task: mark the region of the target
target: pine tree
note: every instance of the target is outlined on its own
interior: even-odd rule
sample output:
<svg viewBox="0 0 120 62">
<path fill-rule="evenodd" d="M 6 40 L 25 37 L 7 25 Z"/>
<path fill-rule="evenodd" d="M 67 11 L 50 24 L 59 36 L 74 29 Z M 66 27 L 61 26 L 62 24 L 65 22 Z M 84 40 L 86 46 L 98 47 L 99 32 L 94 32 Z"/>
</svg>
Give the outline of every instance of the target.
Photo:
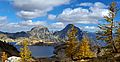
<svg viewBox="0 0 120 62">
<path fill-rule="evenodd" d="M 115 34 L 116 34 L 116 41 L 119 42 L 120 42 L 120 23 L 117 24 L 119 24 Z"/>
<path fill-rule="evenodd" d="M 77 48 L 77 52 L 76 55 L 77 59 L 81 59 L 90 58 L 94 57 L 94 53 L 91 51 L 89 41 L 90 41 L 86 35 L 85 35 L 82 40 L 80 44 Z"/>
<path fill-rule="evenodd" d="M 112 51 L 114 52 L 118 52 L 117 51 L 115 44 L 114 37 L 113 38 L 114 32 L 113 34 L 115 27 L 114 25 L 115 23 L 114 19 L 117 13 L 116 3 L 114 2 L 112 2 L 109 8 L 109 15 L 108 16 L 104 16 L 105 20 L 106 23 L 107 21 L 107 24 L 102 24 L 98 26 L 101 30 L 102 31 L 97 32 L 97 37 L 96 35 L 97 40 L 100 40 L 105 41 L 109 44 L 108 45 L 112 47 Z"/>
<path fill-rule="evenodd" d="M 65 51 L 67 57 L 69 57 L 73 60 L 75 59 L 73 59 L 75 52 L 76 44 L 77 38 L 76 40 L 76 35 L 77 31 L 74 27 L 74 24 L 71 29 L 70 31 L 69 29 L 68 36 L 68 42 L 66 43 L 67 45 L 67 47 Z"/>
<path fill-rule="evenodd" d="M 2 61 L 3 62 L 5 62 L 7 59 L 7 54 L 4 52 L 2 52 L 2 57 L 1 55 Z"/>
<path fill-rule="evenodd" d="M 24 62 L 30 62 L 32 58 L 31 56 L 31 52 L 28 47 L 28 41 L 26 40 L 24 40 L 22 44 L 23 47 L 19 50 L 22 50 L 20 51 L 21 61 Z"/>
<path fill-rule="evenodd" d="M 116 34 L 115 40 L 116 42 L 116 46 L 118 50 L 119 53 L 120 51 L 120 23 L 118 23 L 117 29 L 115 34 Z"/>
</svg>

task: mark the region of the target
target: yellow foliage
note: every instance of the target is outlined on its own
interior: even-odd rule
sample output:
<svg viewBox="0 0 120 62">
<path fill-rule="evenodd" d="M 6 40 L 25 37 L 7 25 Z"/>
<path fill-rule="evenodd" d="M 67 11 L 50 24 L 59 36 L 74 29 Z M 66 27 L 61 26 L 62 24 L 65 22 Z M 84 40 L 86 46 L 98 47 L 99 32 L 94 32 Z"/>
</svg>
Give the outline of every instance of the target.
<svg viewBox="0 0 120 62">
<path fill-rule="evenodd" d="M 23 47 L 19 50 L 22 50 L 20 51 L 21 61 L 24 62 L 30 62 L 31 58 L 32 60 L 31 53 L 31 52 L 28 47 L 28 41 L 26 40 L 24 40 L 22 44 Z"/>
<path fill-rule="evenodd" d="M 4 52 L 2 52 L 2 57 L 1 55 L 2 61 L 3 62 L 5 62 L 7 59 L 7 54 Z"/>
<path fill-rule="evenodd" d="M 65 51 L 66 55 L 66 56 L 71 57 L 73 56 L 75 51 L 76 43 L 77 40 L 75 36 L 77 32 L 77 31 L 74 27 L 73 25 L 71 30 L 69 30 L 68 37 L 68 42 L 66 43 L 67 45 L 67 47 Z"/>
<path fill-rule="evenodd" d="M 91 51 L 89 43 L 89 39 L 86 37 L 85 36 L 82 40 L 81 44 L 79 45 L 78 50 L 76 54 L 76 55 L 79 59 L 86 58 L 90 58 L 94 57 L 94 53 Z"/>
<path fill-rule="evenodd" d="M 67 48 L 65 50 L 66 56 L 72 59 L 73 60 L 79 60 L 83 58 L 89 58 L 87 57 L 91 58 L 94 57 L 94 53 L 91 51 L 89 43 L 89 39 L 86 37 L 83 38 L 81 44 L 80 42 L 80 46 L 78 42 L 77 43 L 76 35 L 77 31 L 74 27 L 73 25 L 71 30 L 68 34 L 68 42 L 65 44 L 67 44 Z"/>
</svg>

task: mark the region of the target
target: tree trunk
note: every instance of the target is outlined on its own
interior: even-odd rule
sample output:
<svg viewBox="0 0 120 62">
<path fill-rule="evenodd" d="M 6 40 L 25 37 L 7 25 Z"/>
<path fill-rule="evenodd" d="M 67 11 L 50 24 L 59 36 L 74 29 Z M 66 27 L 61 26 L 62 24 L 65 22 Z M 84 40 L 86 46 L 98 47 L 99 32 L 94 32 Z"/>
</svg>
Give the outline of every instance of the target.
<svg viewBox="0 0 120 62">
<path fill-rule="evenodd" d="M 115 53 L 119 52 L 118 51 L 115 45 L 114 39 L 112 43 L 113 51 Z"/>
</svg>

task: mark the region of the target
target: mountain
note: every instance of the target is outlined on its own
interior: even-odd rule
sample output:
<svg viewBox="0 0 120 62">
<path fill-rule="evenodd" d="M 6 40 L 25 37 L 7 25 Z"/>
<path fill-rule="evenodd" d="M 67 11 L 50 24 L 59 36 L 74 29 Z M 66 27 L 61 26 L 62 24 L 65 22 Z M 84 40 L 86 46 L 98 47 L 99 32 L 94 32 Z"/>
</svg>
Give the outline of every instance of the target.
<svg viewBox="0 0 120 62">
<path fill-rule="evenodd" d="M 59 41 L 58 38 L 57 38 L 52 34 L 54 33 L 51 33 L 47 27 L 42 26 L 38 26 L 33 28 L 29 31 L 28 32 L 29 36 L 30 34 L 30 38 L 35 38 L 43 40 L 45 42 L 51 41 L 54 42 L 58 42 Z"/>
<path fill-rule="evenodd" d="M 4 34 L 8 35 L 9 38 L 16 39 L 20 37 L 29 37 L 29 34 L 27 32 L 21 31 L 22 32 L 10 33 L 6 33 Z"/>
<path fill-rule="evenodd" d="M 6 37 L 13 39 L 15 39 L 21 37 L 29 37 L 29 34 L 28 33 L 23 31 L 14 33 L 9 33 L 0 31 L 0 35 L 6 35 Z"/>
<path fill-rule="evenodd" d="M 29 31 L 27 32 L 31 35 L 29 36 L 32 36 L 39 39 L 49 39 L 52 34 L 50 32 L 47 27 L 38 26 L 33 28 Z"/>
<path fill-rule="evenodd" d="M 81 40 L 83 35 L 83 34 L 82 30 L 72 24 L 68 24 L 63 30 L 54 32 L 53 34 L 58 37 L 62 39 L 63 39 L 67 40 L 68 36 L 68 34 L 67 34 L 69 31 L 69 29 L 70 31 L 73 25 L 76 30 L 77 28 L 77 32 L 76 36 L 78 40 Z"/>
<path fill-rule="evenodd" d="M 42 42 L 43 43 L 52 43 L 61 42 L 65 42 L 66 39 L 68 39 L 67 34 L 69 31 L 70 29 L 71 31 L 72 26 L 74 26 L 75 29 L 77 29 L 77 33 L 76 36 L 78 40 L 81 40 L 83 35 L 83 34 L 82 30 L 77 27 L 73 25 L 72 24 L 68 24 L 63 30 L 55 32 L 54 33 L 50 32 L 48 28 L 43 26 L 39 26 L 33 27 L 30 31 L 24 32 L 25 31 L 13 33 L 1 32 L 0 30 L 0 41 L 2 38 L 2 41 L 13 42 L 17 42 L 17 44 L 20 44 L 24 39 L 28 39 L 29 42 L 30 40 L 30 44 L 33 44 L 38 43 L 38 44 Z"/>
<path fill-rule="evenodd" d="M 20 44 L 24 39 L 28 39 L 29 42 L 30 40 L 30 44 L 39 43 L 39 42 L 42 43 L 40 42 L 44 43 L 48 43 L 49 42 L 50 43 L 61 42 L 65 40 L 62 40 L 57 37 L 52 34 L 54 33 L 51 33 L 47 27 L 41 26 L 36 26 L 38 27 L 34 27 L 29 31 L 23 32 L 25 31 L 13 33 L 4 32 L 0 31 L 0 40 L 8 42 L 17 42 L 17 44 Z"/>
</svg>

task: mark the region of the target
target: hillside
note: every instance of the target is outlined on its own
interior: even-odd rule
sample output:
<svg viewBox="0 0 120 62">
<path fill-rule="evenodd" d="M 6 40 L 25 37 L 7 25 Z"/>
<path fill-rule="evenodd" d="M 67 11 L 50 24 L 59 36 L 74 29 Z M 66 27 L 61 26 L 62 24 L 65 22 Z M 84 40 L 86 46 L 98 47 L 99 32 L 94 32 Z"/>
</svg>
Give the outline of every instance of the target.
<svg viewBox="0 0 120 62">
<path fill-rule="evenodd" d="M 2 55 L 2 52 L 6 52 L 9 58 L 10 56 L 19 56 L 19 51 L 14 46 L 8 43 L 2 41 L 0 41 L 0 56 Z M 1 57 L 0 57 L 1 58 Z"/>
</svg>

